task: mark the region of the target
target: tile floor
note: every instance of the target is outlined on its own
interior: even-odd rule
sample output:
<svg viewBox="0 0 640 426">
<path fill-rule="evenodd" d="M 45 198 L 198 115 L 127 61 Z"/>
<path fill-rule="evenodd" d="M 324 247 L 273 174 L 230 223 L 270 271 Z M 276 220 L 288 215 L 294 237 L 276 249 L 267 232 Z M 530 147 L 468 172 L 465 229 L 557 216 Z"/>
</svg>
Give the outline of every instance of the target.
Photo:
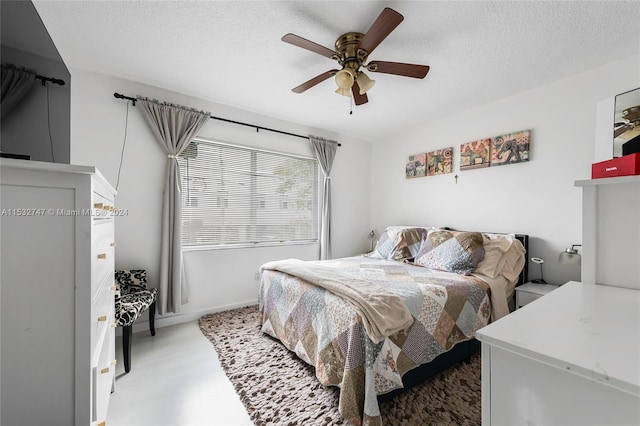
<svg viewBox="0 0 640 426">
<path fill-rule="evenodd" d="M 156 336 L 151 337 L 148 331 L 133 334 L 131 371 L 125 375 L 122 359 L 121 337 L 116 338 L 116 356 L 119 361 L 116 372 L 116 389 L 111 395 L 107 419 L 107 426 L 147 426 L 252 425 L 250 418 L 224 373 L 212 344 L 203 336 L 196 321 L 156 329 Z"/>
</svg>

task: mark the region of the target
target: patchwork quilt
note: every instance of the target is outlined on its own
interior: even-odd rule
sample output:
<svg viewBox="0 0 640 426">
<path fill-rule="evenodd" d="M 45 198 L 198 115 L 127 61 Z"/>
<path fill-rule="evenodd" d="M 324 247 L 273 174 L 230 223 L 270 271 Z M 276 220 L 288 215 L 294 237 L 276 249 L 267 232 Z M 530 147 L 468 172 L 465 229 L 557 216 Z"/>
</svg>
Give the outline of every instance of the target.
<svg viewBox="0 0 640 426">
<path fill-rule="evenodd" d="M 317 377 L 322 384 L 341 387 L 339 409 L 344 418 L 357 425 L 378 425 L 382 422 L 376 396 L 402 387 L 402 376 L 408 371 L 451 349 L 457 343 L 473 338 L 477 330 L 488 324 L 491 311 L 488 285 L 479 278 L 434 270 L 397 261 L 356 256 L 325 262 L 345 275 L 375 283 L 399 297 L 413 317 L 413 321 L 409 327 L 386 337 L 377 343 L 368 335 L 358 310 L 352 303 L 328 290 L 304 279 L 276 270 L 263 269 L 260 293 L 260 309 L 262 317 L 262 331 L 278 339 L 302 359 L 315 367 Z"/>
</svg>

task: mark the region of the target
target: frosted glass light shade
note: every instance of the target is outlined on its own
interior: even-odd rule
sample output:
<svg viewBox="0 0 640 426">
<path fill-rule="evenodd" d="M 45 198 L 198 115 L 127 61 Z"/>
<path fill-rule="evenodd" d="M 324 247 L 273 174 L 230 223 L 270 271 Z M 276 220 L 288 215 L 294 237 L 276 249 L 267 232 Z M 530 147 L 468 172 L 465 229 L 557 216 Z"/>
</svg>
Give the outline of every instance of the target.
<svg viewBox="0 0 640 426">
<path fill-rule="evenodd" d="M 366 94 L 375 84 L 376 82 L 375 80 L 371 80 L 364 72 L 360 72 L 356 80 L 360 89 L 359 92 L 362 95 Z"/>
<path fill-rule="evenodd" d="M 340 89 L 350 89 L 354 82 L 354 76 L 352 73 L 352 71 L 347 68 L 344 68 L 336 73 L 335 78 L 336 83 Z"/>
<path fill-rule="evenodd" d="M 568 248 L 563 252 L 560 253 L 559 258 L 559 263 L 567 265 L 581 265 L 581 255 L 573 248 Z"/>
</svg>

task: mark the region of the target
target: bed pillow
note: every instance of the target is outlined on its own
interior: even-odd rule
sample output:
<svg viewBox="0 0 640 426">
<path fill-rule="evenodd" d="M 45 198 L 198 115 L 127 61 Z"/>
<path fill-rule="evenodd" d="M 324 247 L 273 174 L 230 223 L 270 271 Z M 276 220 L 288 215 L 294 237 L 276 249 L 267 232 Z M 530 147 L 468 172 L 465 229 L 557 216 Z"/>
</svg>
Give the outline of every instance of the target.
<svg viewBox="0 0 640 426">
<path fill-rule="evenodd" d="M 475 232 L 466 232 L 444 231 L 429 231 L 427 238 L 413 262 L 419 266 L 461 274 L 468 274 L 474 271 L 479 262 L 484 258 L 483 238 L 481 233 Z"/>
<path fill-rule="evenodd" d="M 427 236 L 429 228 L 419 227 L 391 226 L 387 228 L 378 241 L 375 250 L 368 255 L 372 257 L 390 260 L 397 260 L 401 261 L 410 259 L 414 259 Z"/>
<path fill-rule="evenodd" d="M 501 261 L 502 257 L 510 248 L 515 237 L 514 235 L 507 234 L 503 235 L 499 234 L 491 234 L 483 233 L 483 244 L 485 251 L 485 255 L 482 261 L 478 264 L 475 272 L 482 274 L 491 278 L 495 278 L 500 275 L 503 264 Z"/>
<path fill-rule="evenodd" d="M 516 239 L 516 243 L 513 244 L 512 249 L 507 252 L 504 257 L 503 268 L 500 274 L 504 277 L 511 283 L 516 283 L 524 266 L 526 259 L 526 252 L 521 242 Z"/>
<path fill-rule="evenodd" d="M 423 243 L 416 257 L 422 257 L 447 240 L 451 238 L 455 235 L 461 233 L 458 231 L 452 231 L 444 229 L 431 229 L 428 233 L 426 238 Z"/>
<path fill-rule="evenodd" d="M 390 233 L 388 227 L 380 236 L 373 251 L 367 254 L 368 257 L 383 259 L 386 259 L 388 255 L 392 252 L 395 246 L 393 233 Z"/>
<path fill-rule="evenodd" d="M 509 282 L 516 282 L 524 264 L 525 258 L 525 249 L 521 242 L 512 234 L 497 234 L 483 233 L 483 244 L 485 251 L 484 259 L 478 264 L 475 272 L 487 276 L 491 278 L 495 278 L 501 275 L 505 277 Z"/>
</svg>

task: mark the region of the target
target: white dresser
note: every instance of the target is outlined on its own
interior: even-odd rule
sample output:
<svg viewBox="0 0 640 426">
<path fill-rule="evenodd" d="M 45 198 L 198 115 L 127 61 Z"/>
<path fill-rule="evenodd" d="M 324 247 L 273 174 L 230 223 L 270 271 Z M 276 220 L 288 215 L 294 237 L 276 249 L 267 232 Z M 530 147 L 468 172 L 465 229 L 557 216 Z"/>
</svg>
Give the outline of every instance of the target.
<svg viewBox="0 0 640 426">
<path fill-rule="evenodd" d="M 574 282 L 570 282 L 477 332 L 476 336 L 482 343 L 482 425 L 598 425 L 640 425 L 640 290 Z"/>
<path fill-rule="evenodd" d="M 1 266 L 0 279 L 1 327 L 0 422 L 3 426 L 24 425 L 104 425 L 110 394 L 115 380 L 114 303 L 114 189 L 94 167 L 0 159 L 1 185 Z"/>
</svg>

